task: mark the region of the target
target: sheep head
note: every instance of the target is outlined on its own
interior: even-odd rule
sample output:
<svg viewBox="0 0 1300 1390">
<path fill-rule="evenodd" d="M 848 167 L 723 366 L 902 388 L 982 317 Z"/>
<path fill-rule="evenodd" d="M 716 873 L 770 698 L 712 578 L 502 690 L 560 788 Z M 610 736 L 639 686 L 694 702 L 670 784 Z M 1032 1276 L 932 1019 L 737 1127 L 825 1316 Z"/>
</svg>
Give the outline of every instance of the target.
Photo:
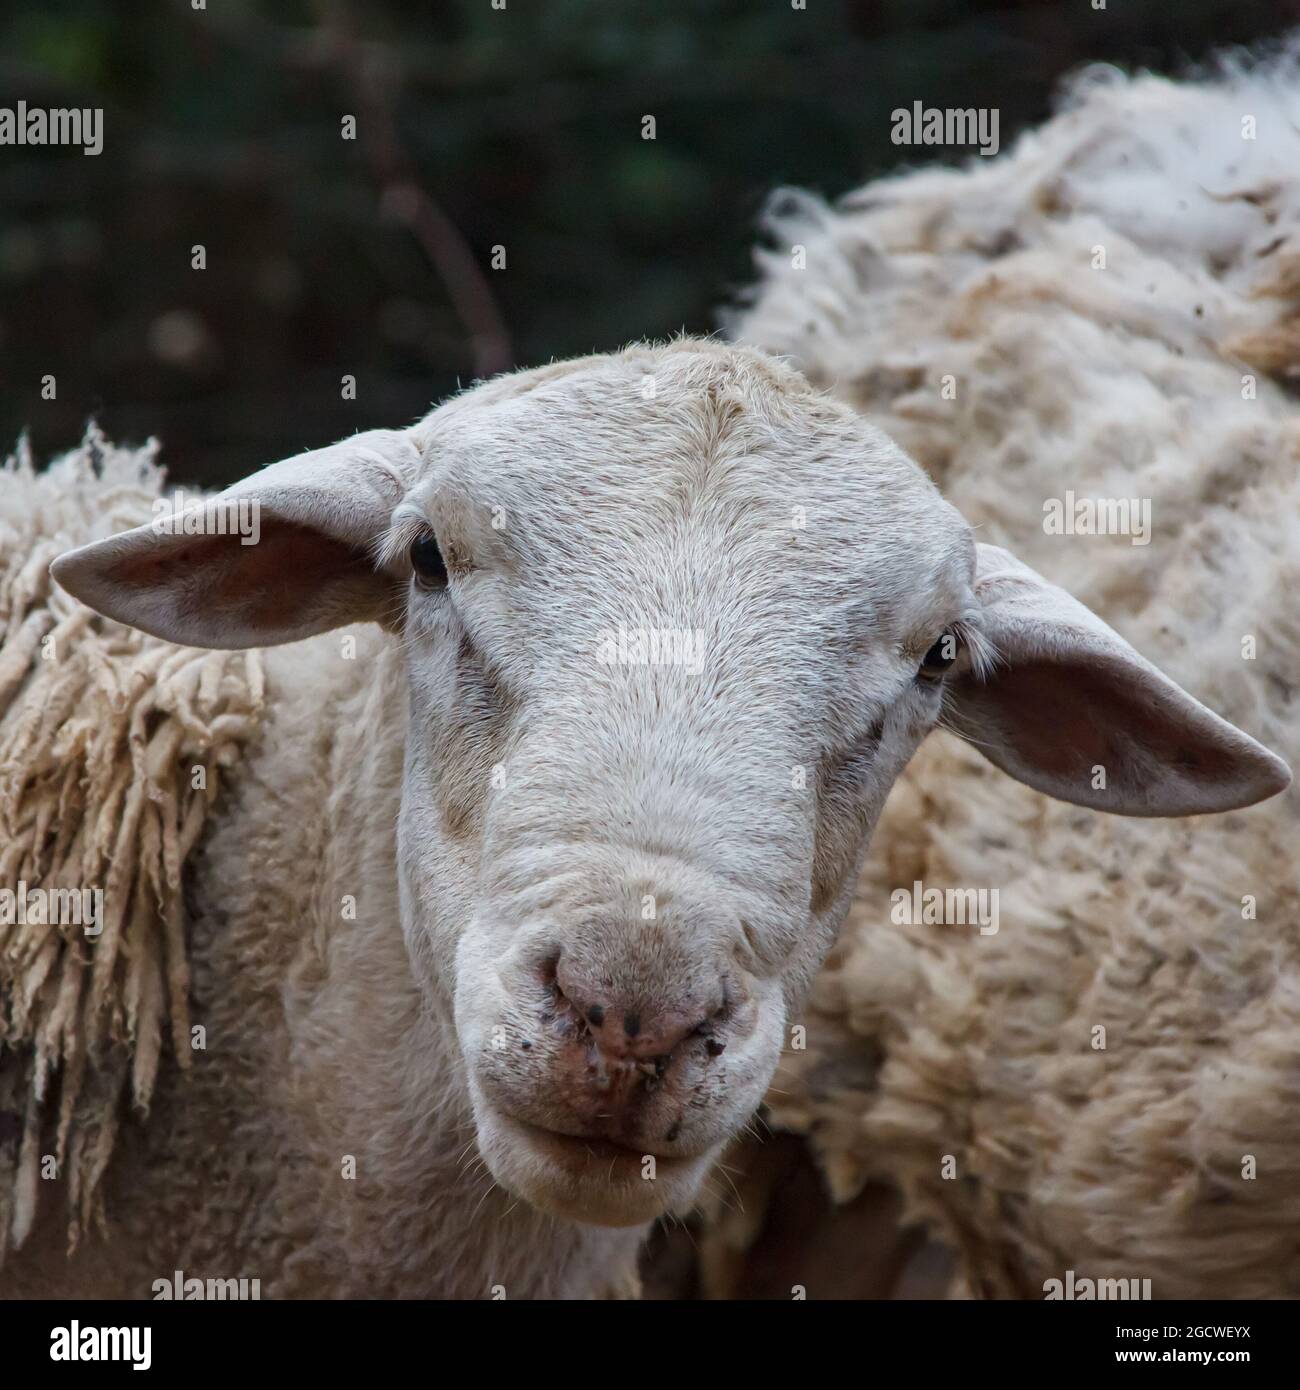
<svg viewBox="0 0 1300 1390">
<path fill-rule="evenodd" d="M 1246 805 L 1282 790 L 1290 776 L 1280 760 L 1181 691 L 1091 613 L 1003 551 L 977 544 L 966 522 L 888 438 L 769 357 L 706 342 L 573 361 L 494 380 L 453 399 L 407 430 L 374 431 L 272 466 L 203 505 L 214 525 L 151 524 L 61 556 L 52 570 L 63 587 L 103 614 L 175 642 L 220 648 L 285 643 L 354 621 L 379 621 L 402 642 L 410 683 L 398 834 L 404 924 L 412 966 L 443 1018 L 453 1020 L 483 1155 L 497 1180 L 539 1207 L 581 1221 L 627 1226 L 691 1205 L 715 1157 L 760 1105 L 799 1005 L 847 910 L 860 862 L 888 791 L 922 739 L 942 721 L 1011 775 L 1053 796 L 1126 815 L 1182 815 Z M 220 524 L 218 509 L 258 517 L 256 543 Z"/>
</svg>

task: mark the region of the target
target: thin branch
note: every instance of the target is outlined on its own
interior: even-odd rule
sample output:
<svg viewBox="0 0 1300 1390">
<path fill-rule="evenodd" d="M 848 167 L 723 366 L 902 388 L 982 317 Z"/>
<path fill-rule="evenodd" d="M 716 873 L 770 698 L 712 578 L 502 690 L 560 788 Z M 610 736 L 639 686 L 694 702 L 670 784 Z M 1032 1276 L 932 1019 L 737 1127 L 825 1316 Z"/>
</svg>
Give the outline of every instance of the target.
<svg viewBox="0 0 1300 1390">
<path fill-rule="evenodd" d="M 476 376 L 487 377 L 510 369 L 514 362 L 509 333 L 492 289 L 462 233 L 419 182 L 415 167 L 401 145 L 388 93 L 399 85 L 393 61 L 356 39 L 346 0 L 318 0 L 322 38 L 347 81 L 357 104 L 362 147 L 380 191 L 380 213 L 408 227 L 438 275 L 469 338 Z"/>
</svg>

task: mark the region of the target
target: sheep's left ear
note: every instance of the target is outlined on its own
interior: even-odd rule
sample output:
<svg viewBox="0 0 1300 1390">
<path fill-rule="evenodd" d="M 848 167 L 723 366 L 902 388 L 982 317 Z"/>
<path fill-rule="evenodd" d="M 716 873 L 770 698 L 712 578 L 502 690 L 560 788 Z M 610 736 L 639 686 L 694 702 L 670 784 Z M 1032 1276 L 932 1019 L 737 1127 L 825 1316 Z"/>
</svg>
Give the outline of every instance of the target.
<svg viewBox="0 0 1300 1390">
<path fill-rule="evenodd" d="M 976 593 L 983 610 L 982 627 L 996 649 L 996 661 L 983 677 L 971 670 L 948 683 L 946 721 L 999 768 L 1026 784 L 1056 798 L 1105 811 L 1136 816 L 1174 816 L 1223 811 L 1252 804 L 1286 789 L 1291 775 L 1284 761 L 1188 695 L 1083 605 L 1000 548 L 980 544 Z"/>
</svg>

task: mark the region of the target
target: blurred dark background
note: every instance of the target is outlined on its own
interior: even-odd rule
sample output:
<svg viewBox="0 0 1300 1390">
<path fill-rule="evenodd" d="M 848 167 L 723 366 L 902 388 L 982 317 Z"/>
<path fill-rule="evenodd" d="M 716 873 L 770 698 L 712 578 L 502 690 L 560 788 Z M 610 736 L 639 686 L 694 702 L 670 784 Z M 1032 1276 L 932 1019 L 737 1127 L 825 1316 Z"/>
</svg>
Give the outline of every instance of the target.
<svg viewBox="0 0 1300 1390">
<path fill-rule="evenodd" d="M 999 107 L 1002 145 L 1049 114 L 1059 77 L 1090 59 L 1175 71 L 1224 44 L 1253 42 L 1300 23 L 1300 0 L 1082 0 L 805 0 L 594 0 L 327 0 L 7 0 L 0 24 L 0 105 L 104 107 L 104 153 L 92 159 L 77 149 L 0 147 L 0 442 L 5 448 L 28 426 L 39 458 L 74 444 L 90 416 L 122 442 L 158 435 L 174 479 L 222 484 L 261 464 L 366 427 L 403 425 L 475 375 L 679 331 L 711 332 L 715 309 L 746 285 L 757 212 L 771 188 L 789 182 L 834 196 L 908 159 L 946 157 L 890 144 L 891 110 L 912 104 Z M 342 139 L 344 116 L 357 116 L 357 140 Z M 190 267 L 194 245 L 206 248 L 206 269 Z M 655 116 L 657 139 L 641 138 L 645 115 Z M 56 399 L 41 398 L 45 375 L 56 377 Z M 355 400 L 342 396 L 344 374 L 356 377 Z"/>
</svg>

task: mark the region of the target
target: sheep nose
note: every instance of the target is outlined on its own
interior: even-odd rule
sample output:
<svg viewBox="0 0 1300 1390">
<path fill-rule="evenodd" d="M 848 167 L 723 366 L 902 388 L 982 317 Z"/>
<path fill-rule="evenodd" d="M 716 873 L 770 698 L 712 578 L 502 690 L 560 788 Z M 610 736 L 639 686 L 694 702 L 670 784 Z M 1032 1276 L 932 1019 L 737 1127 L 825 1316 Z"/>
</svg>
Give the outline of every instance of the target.
<svg viewBox="0 0 1300 1390">
<path fill-rule="evenodd" d="M 556 969 L 555 984 L 563 1000 L 585 1023 L 602 1054 L 610 1060 L 637 1060 L 669 1056 L 686 1038 L 706 1027 L 721 1014 L 726 1001 L 722 979 L 705 995 L 693 995 L 685 1004 L 674 1007 L 655 1006 L 644 994 L 622 992 L 593 980 L 563 956 Z"/>
</svg>

